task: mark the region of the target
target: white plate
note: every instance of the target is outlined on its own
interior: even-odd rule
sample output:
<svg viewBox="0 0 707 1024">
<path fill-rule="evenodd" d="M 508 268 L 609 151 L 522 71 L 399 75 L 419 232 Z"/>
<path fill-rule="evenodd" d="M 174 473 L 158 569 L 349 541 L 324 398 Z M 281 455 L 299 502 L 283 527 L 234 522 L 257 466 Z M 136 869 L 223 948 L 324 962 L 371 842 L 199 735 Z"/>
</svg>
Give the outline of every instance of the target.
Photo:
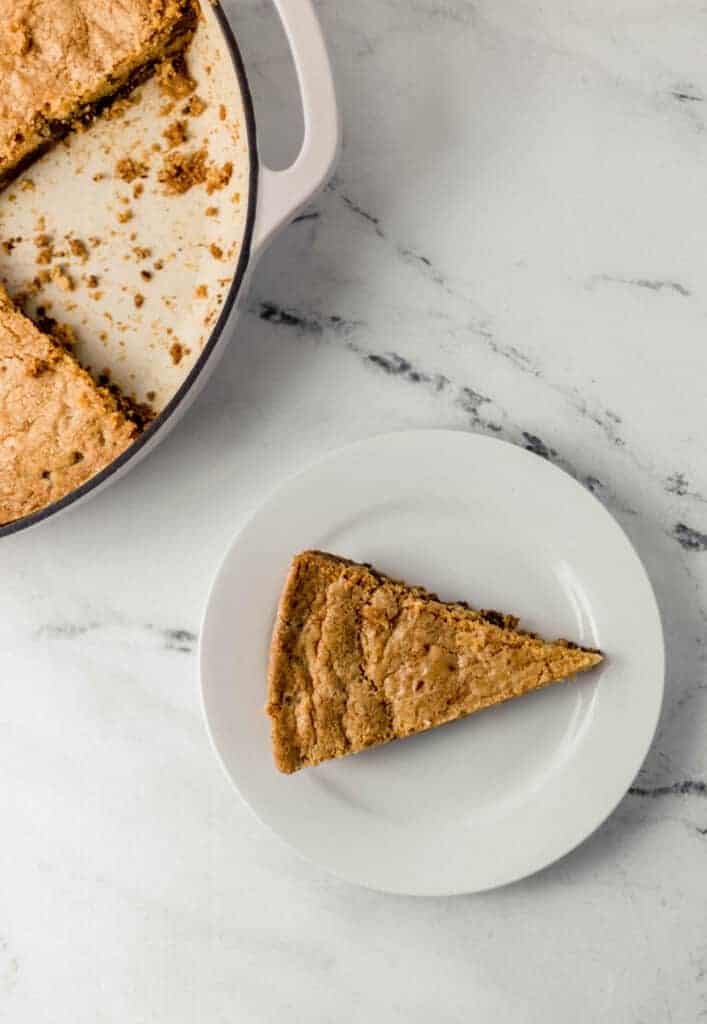
<svg viewBox="0 0 707 1024">
<path fill-rule="evenodd" d="M 654 735 L 663 692 L 664 652 L 659 611 L 646 573 L 621 528 L 589 492 L 548 462 L 517 447 L 477 435 L 435 430 L 405 432 L 369 439 L 332 454 L 280 489 L 233 541 L 214 582 L 203 623 L 200 660 L 203 700 L 210 733 L 228 776 L 258 816 L 303 855 L 350 882 L 398 893 L 447 894 L 481 891 L 519 879 L 551 863 L 585 839 L 613 810 L 639 769 Z M 606 652 L 606 664 L 589 674 L 431 732 L 286 777 L 273 767 L 265 704 L 268 649 L 279 593 L 293 555 L 305 548 L 319 548 L 376 565 L 382 571 L 427 587 L 446 598 L 520 614 L 523 624 L 548 638 L 565 637 Z"/>
</svg>

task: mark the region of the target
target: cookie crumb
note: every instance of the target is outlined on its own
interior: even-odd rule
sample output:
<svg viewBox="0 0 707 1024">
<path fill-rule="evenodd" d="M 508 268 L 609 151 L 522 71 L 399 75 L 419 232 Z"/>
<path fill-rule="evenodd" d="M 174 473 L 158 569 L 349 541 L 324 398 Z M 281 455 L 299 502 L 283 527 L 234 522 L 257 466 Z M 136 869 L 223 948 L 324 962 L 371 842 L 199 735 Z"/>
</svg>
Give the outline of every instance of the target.
<svg viewBox="0 0 707 1024">
<path fill-rule="evenodd" d="M 73 255 L 84 263 L 88 261 L 88 250 L 85 244 L 82 240 L 75 238 L 69 238 L 68 241 L 69 248 L 72 254 Z"/>
<path fill-rule="evenodd" d="M 197 95 L 193 95 L 189 100 L 182 108 L 181 113 L 188 116 L 197 117 L 203 113 L 207 107 L 207 103 L 202 98 Z"/>
<path fill-rule="evenodd" d="M 206 160 L 207 155 L 206 148 L 186 153 L 176 152 L 167 155 L 164 159 L 162 168 L 158 174 L 158 180 L 164 185 L 166 194 L 171 195 L 183 194 L 193 187 L 206 181 L 208 172 Z"/>
<path fill-rule="evenodd" d="M 134 294 L 134 304 L 138 309 L 144 304 L 145 298 L 141 293 L 138 292 Z"/>
<path fill-rule="evenodd" d="M 108 108 L 103 111 L 102 115 L 105 120 L 116 120 L 121 119 L 129 108 L 136 105 L 142 96 L 139 90 L 136 90 L 129 95 L 122 97 L 112 102 Z"/>
<path fill-rule="evenodd" d="M 54 257 L 54 250 L 52 241 L 50 236 L 45 234 L 39 234 L 34 238 L 34 243 L 38 250 L 35 261 L 39 265 L 47 265 L 51 263 Z"/>
<path fill-rule="evenodd" d="M 174 341 L 170 347 L 169 352 L 173 365 L 178 365 L 181 361 L 184 354 L 184 349 L 180 342 Z"/>
<path fill-rule="evenodd" d="M 133 215 L 132 210 L 128 208 L 117 213 L 117 219 L 119 223 L 127 223 L 132 219 Z"/>
<path fill-rule="evenodd" d="M 221 247 L 214 243 L 210 243 L 209 250 L 211 254 L 215 259 L 220 260 L 223 258 L 223 251 Z"/>
<path fill-rule="evenodd" d="M 91 274 L 86 277 L 86 284 L 88 288 L 93 289 L 97 288 L 99 282 L 99 278 L 95 274 Z"/>
<path fill-rule="evenodd" d="M 144 190 L 144 186 L 140 181 L 133 186 L 133 193 L 132 191 L 133 198 L 139 198 L 143 194 Z"/>
<path fill-rule="evenodd" d="M 227 186 L 230 181 L 233 170 L 233 162 L 227 161 L 220 168 L 213 164 L 209 169 L 206 178 L 206 192 L 210 194 Z"/>
<path fill-rule="evenodd" d="M 117 161 L 115 168 L 115 176 L 127 183 L 131 183 L 138 178 L 147 178 L 149 171 L 149 167 L 145 162 L 136 160 L 131 157 L 124 157 Z"/>
<path fill-rule="evenodd" d="M 61 289 L 65 291 L 73 291 L 75 286 L 72 277 L 61 267 L 57 266 L 52 269 L 51 274 L 51 280 Z"/>
<path fill-rule="evenodd" d="M 184 56 L 180 55 L 165 61 L 160 65 L 157 75 L 158 85 L 162 93 L 173 99 L 180 99 L 186 97 L 196 89 L 196 81 L 190 76 Z"/>
<path fill-rule="evenodd" d="M 182 120 L 176 120 L 167 127 L 162 133 L 168 144 L 168 148 L 172 149 L 184 144 L 188 137 L 186 121 Z"/>
<path fill-rule="evenodd" d="M 196 287 L 194 294 L 195 298 L 200 299 L 204 299 L 208 297 L 208 290 L 207 285 L 201 284 Z"/>
</svg>

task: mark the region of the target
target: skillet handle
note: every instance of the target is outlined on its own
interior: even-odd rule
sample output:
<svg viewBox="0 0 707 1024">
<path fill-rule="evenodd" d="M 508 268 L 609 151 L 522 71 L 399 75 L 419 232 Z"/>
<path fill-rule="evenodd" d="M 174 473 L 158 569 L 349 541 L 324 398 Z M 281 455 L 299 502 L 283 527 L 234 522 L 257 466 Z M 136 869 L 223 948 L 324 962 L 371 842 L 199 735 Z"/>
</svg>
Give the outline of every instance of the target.
<svg viewBox="0 0 707 1024">
<path fill-rule="evenodd" d="M 259 170 L 258 202 L 251 251 L 256 259 L 278 231 L 288 224 L 328 180 L 338 159 L 341 143 L 340 122 L 331 68 L 322 32 L 311 0 L 274 0 L 289 41 L 299 85 L 304 117 L 304 139 L 299 153 L 291 167 L 275 172 L 261 163 Z"/>
</svg>

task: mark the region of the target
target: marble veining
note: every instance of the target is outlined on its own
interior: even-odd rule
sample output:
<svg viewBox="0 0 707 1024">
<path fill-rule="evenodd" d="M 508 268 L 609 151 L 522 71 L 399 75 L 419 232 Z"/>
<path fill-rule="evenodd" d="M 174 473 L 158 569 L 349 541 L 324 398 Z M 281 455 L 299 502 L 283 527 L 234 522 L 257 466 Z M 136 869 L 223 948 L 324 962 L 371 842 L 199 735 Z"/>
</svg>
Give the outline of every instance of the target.
<svg viewBox="0 0 707 1024">
<path fill-rule="evenodd" d="M 651 291 L 658 292 L 665 290 L 671 291 L 683 297 L 689 297 L 692 293 L 688 288 L 679 282 L 670 280 L 658 280 L 642 278 L 627 278 L 602 274 L 593 278 L 591 283 L 592 287 L 596 282 L 617 283 L 647 289 Z"/>
<path fill-rule="evenodd" d="M 682 780 L 684 781 L 674 783 L 670 786 L 640 787 L 631 787 L 629 791 L 630 795 L 641 797 L 656 798 L 671 796 L 698 796 L 703 797 L 707 796 L 707 783 L 700 780 Z"/>
<path fill-rule="evenodd" d="M 36 639 L 62 639 L 71 641 L 78 637 L 104 632 L 113 629 L 126 632 L 140 632 L 158 637 L 165 650 L 190 653 L 195 649 L 198 637 L 195 632 L 181 627 L 167 628 L 148 623 L 117 619 L 110 621 L 95 621 L 78 623 L 62 622 L 44 623 L 33 632 Z"/>
<path fill-rule="evenodd" d="M 683 497 L 687 496 L 701 503 L 707 503 L 707 498 L 703 495 L 691 489 L 690 482 L 684 474 L 680 472 L 676 472 L 667 477 L 665 488 L 667 492 Z"/>
<path fill-rule="evenodd" d="M 580 480 L 600 499 L 607 486 L 594 475 L 584 475 L 573 467 L 571 462 L 559 455 L 557 451 L 536 435 L 513 425 L 504 425 L 486 414 L 485 407 L 494 402 L 492 398 L 468 385 L 456 383 L 441 373 L 422 368 L 396 352 L 373 353 L 351 336 L 366 324 L 345 319 L 337 315 L 327 315 L 310 311 L 306 313 L 282 308 L 271 302 L 260 302 L 257 311 L 259 318 L 280 326 L 296 328 L 299 333 L 322 335 L 328 331 L 344 339 L 345 347 L 375 369 L 414 385 L 418 385 L 433 393 L 449 396 L 454 406 L 467 414 L 468 424 L 475 429 L 521 444 L 530 451 L 554 461 Z M 586 413 L 592 421 L 607 431 L 610 423 L 619 424 L 621 418 L 607 410 L 605 422 L 593 413 Z M 619 506 L 626 512 L 633 513 L 632 509 L 615 499 L 614 504 Z M 614 443 L 621 444 L 620 438 L 616 438 Z M 578 397 L 583 409 L 585 403 Z"/>
<path fill-rule="evenodd" d="M 18 1024 L 88 1024 L 304 1021 L 308 1024 L 496 1020 L 517 1024 L 657 1024 L 707 1021 L 707 847 L 707 509 L 705 313 L 707 16 L 698 3 L 630 0 L 536 4 L 525 0 L 316 0 L 336 73 L 345 131 L 343 158 L 334 179 L 263 256 L 219 371 L 174 433 L 122 481 L 54 522 L 0 542 L 0 719 L 3 909 L 0 925 L 0 1018 Z M 625 799 L 593 837 L 550 869 L 504 890 L 459 900 L 394 899 L 348 887 L 300 860 L 254 819 L 223 778 L 203 727 L 195 681 L 199 623 L 214 571 L 230 538 L 280 481 L 331 449 L 377 432 L 424 426 L 456 427 L 503 438 L 561 466 L 598 497 L 628 532 L 654 582 L 667 636 L 666 698 L 656 740 Z M 286 46 L 270 0 L 227 0 L 256 100 L 262 152 L 272 165 L 285 165 L 297 149 L 301 124 Z"/>
<path fill-rule="evenodd" d="M 707 551 L 707 534 L 691 527 L 682 522 L 677 522 L 673 529 L 672 534 L 684 550 L 698 552 L 703 552 Z"/>
</svg>

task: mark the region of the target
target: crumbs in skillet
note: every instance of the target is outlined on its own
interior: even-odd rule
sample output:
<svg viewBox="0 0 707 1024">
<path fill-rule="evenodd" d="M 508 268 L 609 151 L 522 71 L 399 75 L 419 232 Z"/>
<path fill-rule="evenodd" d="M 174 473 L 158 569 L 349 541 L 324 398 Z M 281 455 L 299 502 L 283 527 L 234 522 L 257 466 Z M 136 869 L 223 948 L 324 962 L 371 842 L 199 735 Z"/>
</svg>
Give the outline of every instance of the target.
<svg viewBox="0 0 707 1024">
<path fill-rule="evenodd" d="M 190 152 L 174 152 L 165 156 L 162 167 L 158 173 L 158 181 L 164 185 L 165 193 L 169 195 L 176 195 L 185 193 L 194 186 L 205 182 L 208 174 L 207 155 L 206 147 Z"/>
<path fill-rule="evenodd" d="M 162 93 L 174 100 L 184 98 L 194 91 L 196 87 L 196 83 L 189 73 L 186 61 L 182 55 L 163 62 L 160 66 L 157 77 L 159 87 Z"/>
<path fill-rule="evenodd" d="M 209 169 L 206 179 L 206 192 L 210 194 L 227 186 L 231 179 L 233 171 L 233 165 L 229 160 L 220 167 L 212 164 Z"/>
<path fill-rule="evenodd" d="M 185 353 L 185 349 L 179 341 L 174 341 L 170 347 L 169 352 L 173 365 L 179 365 Z"/>
<path fill-rule="evenodd" d="M 198 117 L 206 110 L 207 104 L 202 98 L 197 95 L 193 95 L 181 109 L 182 114 L 193 117 Z"/>
<path fill-rule="evenodd" d="M 129 184 L 139 178 L 143 179 L 148 177 L 149 167 L 147 163 L 133 159 L 132 157 L 124 157 L 117 161 L 115 168 L 115 176 L 121 180 Z"/>
<path fill-rule="evenodd" d="M 173 149 L 184 144 L 188 138 L 186 121 L 182 120 L 176 120 L 169 125 L 162 133 L 167 143 L 169 149 Z"/>
</svg>

